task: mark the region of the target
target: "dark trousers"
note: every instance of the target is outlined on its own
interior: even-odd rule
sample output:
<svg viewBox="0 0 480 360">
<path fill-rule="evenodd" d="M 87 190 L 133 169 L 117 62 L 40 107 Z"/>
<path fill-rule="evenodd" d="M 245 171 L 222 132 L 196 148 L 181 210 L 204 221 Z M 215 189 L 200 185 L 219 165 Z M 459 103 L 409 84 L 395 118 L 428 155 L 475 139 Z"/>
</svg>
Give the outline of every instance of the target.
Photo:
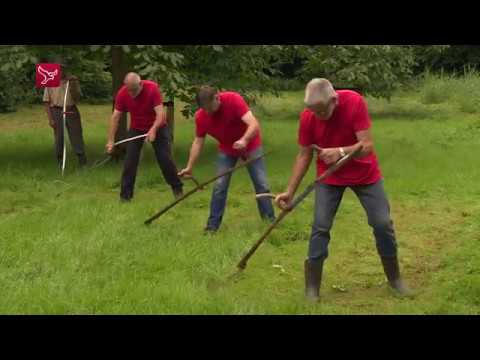
<svg viewBox="0 0 480 360">
<path fill-rule="evenodd" d="M 397 247 L 393 223 L 390 216 L 390 208 L 383 184 L 383 179 L 371 185 L 350 186 L 360 201 L 367 214 L 368 223 L 372 228 L 376 243 L 377 251 L 381 256 L 390 257 L 397 255 Z M 338 208 L 343 196 L 346 186 L 335 186 L 319 183 L 316 188 L 314 220 L 309 247 L 308 256 L 309 260 L 326 259 L 328 256 L 328 247 L 330 239 L 330 231 Z"/>
<path fill-rule="evenodd" d="M 80 114 L 76 105 L 71 107 L 67 108 L 67 112 L 72 112 L 72 114 L 67 114 L 66 119 L 66 126 L 72 148 L 78 157 L 81 164 L 83 165 L 86 163 L 86 159 L 84 145 L 83 133 Z M 63 108 L 57 107 L 51 107 L 50 110 L 55 123 L 54 135 L 55 145 L 55 153 L 58 163 L 61 163 L 63 158 L 64 135 L 63 122 Z"/>
<path fill-rule="evenodd" d="M 174 190 L 180 189 L 184 186 L 177 174 L 178 173 L 176 165 L 171 157 L 169 129 L 168 126 L 165 126 L 158 130 L 156 138 L 152 145 L 159 166 L 165 180 Z M 126 157 L 124 163 L 124 167 L 121 182 L 121 198 L 129 200 L 133 197 L 137 171 L 141 152 L 145 139 L 141 138 L 127 143 Z M 130 129 L 127 137 L 133 137 L 148 133 L 145 131 Z"/>
</svg>

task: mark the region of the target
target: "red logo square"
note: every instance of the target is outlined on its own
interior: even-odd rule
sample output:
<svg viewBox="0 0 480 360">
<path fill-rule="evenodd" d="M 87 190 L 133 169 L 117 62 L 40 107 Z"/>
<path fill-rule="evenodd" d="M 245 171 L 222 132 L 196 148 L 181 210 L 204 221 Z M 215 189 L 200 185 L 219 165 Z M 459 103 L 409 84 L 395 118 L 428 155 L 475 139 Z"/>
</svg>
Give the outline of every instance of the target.
<svg viewBox="0 0 480 360">
<path fill-rule="evenodd" d="M 61 69 L 60 64 L 46 63 L 36 64 L 36 88 L 55 87 L 59 87 L 61 78 Z"/>
</svg>

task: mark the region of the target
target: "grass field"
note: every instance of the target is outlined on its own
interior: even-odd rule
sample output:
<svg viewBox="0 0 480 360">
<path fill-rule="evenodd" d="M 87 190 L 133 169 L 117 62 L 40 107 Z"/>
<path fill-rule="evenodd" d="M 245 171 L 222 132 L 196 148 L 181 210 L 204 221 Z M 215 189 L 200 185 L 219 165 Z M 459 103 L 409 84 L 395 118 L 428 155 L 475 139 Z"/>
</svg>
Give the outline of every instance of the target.
<svg viewBox="0 0 480 360">
<path fill-rule="evenodd" d="M 267 226 L 258 217 L 252 186 L 244 169 L 234 175 L 222 228 L 216 236 L 203 236 L 202 230 L 208 216 L 211 187 L 193 196 L 148 227 L 142 222 L 173 199 L 170 190 L 164 182 L 150 147 L 145 147 L 139 171 L 134 202 L 122 205 L 118 199 L 121 164 L 110 163 L 99 169 L 80 171 L 69 147 L 66 176 L 61 178 L 53 157 L 53 137 L 41 106 L 24 107 L 16 113 L 0 115 L 0 314 L 480 314 L 480 169 L 478 155 L 480 147 L 480 121 L 472 110 L 455 101 L 431 101 L 421 90 L 397 94 L 391 101 L 368 99 L 374 125 L 373 131 L 398 238 L 400 260 L 405 280 L 419 294 L 413 299 L 395 299 L 388 290 L 370 229 L 361 206 L 351 191 L 347 192 L 336 219 L 322 286 L 323 298 L 319 304 L 307 304 L 303 298 L 303 263 L 306 253 L 312 219 L 313 195 L 287 218 L 256 253 L 245 272 L 233 280 L 227 278 L 235 271 L 236 263 Z M 285 190 L 297 149 L 296 138 L 298 115 L 302 108 L 302 92 L 289 92 L 278 98 L 264 98 L 254 110 L 263 127 L 265 149 L 274 151 L 266 160 L 269 179 L 273 193 Z M 88 155 L 91 162 L 102 158 L 111 105 L 81 105 L 81 111 Z M 179 168 L 185 164 L 194 129 L 192 120 L 183 119 L 178 112 L 174 154 Z M 210 139 L 195 172 L 197 179 L 204 180 L 214 175 L 216 146 Z M 313 165 L 302 186 L 314 176 Z M 187 182 L 186 191 L 194 186 Z"/>
</svg>

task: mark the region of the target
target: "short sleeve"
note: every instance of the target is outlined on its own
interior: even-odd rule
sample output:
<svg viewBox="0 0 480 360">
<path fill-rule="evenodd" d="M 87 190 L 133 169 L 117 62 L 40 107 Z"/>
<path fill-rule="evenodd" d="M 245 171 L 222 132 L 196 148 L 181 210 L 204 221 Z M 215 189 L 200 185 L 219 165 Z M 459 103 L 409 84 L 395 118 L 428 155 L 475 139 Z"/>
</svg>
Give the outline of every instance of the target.
<svg viewBox="0 0 480 360">
<path fill-rule="evenodd" d="M 154 108 L 159 105 L 162 105 L 163 103 L 163 97 L 161 93 L 161 91 L 158 85 L 156 83 L 152 90 L 152 104 Z"/>
<path fill-rule="evenodd" d="M 298 143 L 300 146 L 307 147 L 313 144 L 314 144 L 312 131 L 311 133 L 310 128 L 310 117 L 308 113 L 309 112 L 304 111 L 300 116 L 300 123 L 298 133 Z"/>
<path fill-rule="evenodd" d="M 236 117 L 241 118 L 251 110 L 241 95 L 237 94 L 235 94 L 232 98 L 232 104 L 234 107 L 234 112 Z"/>
<path fill-rule="evenodd" d="M 353 123 L 354 131 L 357 132 L 369 129 L 371 126 L 371 120 L 368 112 L 368 108 L 366 103 L 363 98 L 360 98 L 353 116 Z"/>
<path fill-rule="evenodd" d="M 207 131 L 203 117 L 200 111 L 198 111 L 195 115 L 196 130 L 195 131 L 196 137 L 203 138 L 207 135 Z"/>
<path fill-rule="evenodd" d="M 128 110 L 125 101 L 125 97 L 122 91 L 119 91 L 116 96 L 115 101 L 115 108 L 117 111 L 124 112 L 128 112 Z"/>
</svg>

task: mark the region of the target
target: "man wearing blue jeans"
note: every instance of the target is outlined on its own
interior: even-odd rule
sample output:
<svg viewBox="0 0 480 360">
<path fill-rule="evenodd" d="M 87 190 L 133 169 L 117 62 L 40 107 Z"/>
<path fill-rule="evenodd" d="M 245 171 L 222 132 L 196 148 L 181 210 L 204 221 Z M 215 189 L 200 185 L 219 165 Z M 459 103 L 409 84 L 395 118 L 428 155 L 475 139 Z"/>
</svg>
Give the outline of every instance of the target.
<svg viewBox="0 0 480 360">
<path fill-rule="evenodd" d="M 321 175 L 330 166 L 348 154 L 360 149 L 360 153 L 342 168 L 316 185 L 316 193 L 314 217 L 307 259 L 304 264 L 305 278 L 305 293 L 307 298 L 315 301 L 319 299 L 321 282 L 324 262 L 327 258 L 330 233 L 336 213 L 346 188 L 351 188 L 357 196 L 366 212 L 369 224 L 373 230 L 377 250 L 390 286 L 400 295 L 412 295 L 400 276 L 397 254 L 397 244 L 388 200 L 383 186 L 384 182 L 373 147 L 373 141 L 370 129 L 371 123 L 366 104 L 362 96 L 354 91 L 343 90 L 335 91 L 331 83 L 325 79 L 314 79 L 307 85 L 305 99 L 306 109 L 301 115 L 298 139 L 300 151 L 297 157 L 287 191 L 277 196 L 275 201 L 283 209 L 289 208 L 296 191 L 313 158 L 312 146 L 318 149 L 317 166 L 317 176 Z"/>
<path fill-rule="evenodd" d="M 200 109 L 195 113 L 196 131 L 196 136 L 191 148 L 189 159 L 186 168 L 177 173 L 181 177 L 192 176 L 192 170 L 202 150 L 207 133 L 219 142 L 219 150 L 217 166 L 217 173 L 219 174 L 235 166 L 240 157 L 244 160 L 258 156 L 263 152 L 259 123 L 240 94 L 233 92 L 219 92 L 208 86 L 202 86 L 195 98 Z M 210 214 L 205 231 L 210 232 L 216 232 L 220 226 L 223 218 L 231 175 L 231 173 L 218 179 L 213 190 L 210 208 Z M 270 193 L 269 186 L 267 180 L 264 160 L 261 158 L 246 166 L 257 194 Z M 271 198 L 261 198 L 256 201 L 261 218 L 269 221 L 274 221 L 274 213 Z"/>
</svg>

